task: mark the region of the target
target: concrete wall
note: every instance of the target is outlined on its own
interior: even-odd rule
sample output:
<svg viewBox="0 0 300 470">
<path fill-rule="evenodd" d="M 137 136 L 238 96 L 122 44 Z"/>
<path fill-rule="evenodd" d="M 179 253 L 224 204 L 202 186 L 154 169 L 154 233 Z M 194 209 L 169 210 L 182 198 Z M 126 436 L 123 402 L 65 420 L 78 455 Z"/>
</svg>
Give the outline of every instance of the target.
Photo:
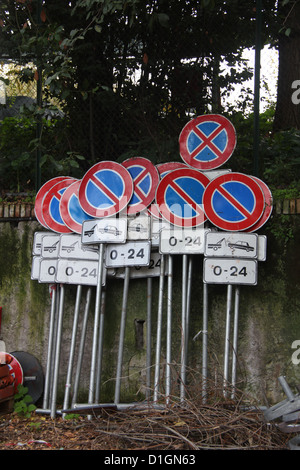
<svg viewBox="0 0 300 470">
<path fill-rule="evenodd" d="M 247 391 L 262 404 L 274 403 L 283 398 L 277 377 L 285 375 L 290 386 L 300 383 L 300 364 L 292 360 L 292 354 L 297 352 L 292 346 L 293 342 L 300 339 L 300 263 L 299 258 L 300 218 L 297 213 L 285 215 L 280 211 L 274 211 L 272 219 L 260 233 L 267 234 L 267 260 L 259 263 L 258 286 L 241 286 L 240 293 L 237 386 Z M 51 301 L 49 285 L 31 280 L 32 245 L 34 232 L 43 229 L 30 214 L 28 218 L 5 217 L 0 223 L 0 305 L 2 309 L 2 336 L 9 352 L 20 350 L 33 354 L 45 369 L 47 355 Z M 147 281 L 143 279 L 130 280 L 125 337 L 121 401 L 126 402 L 144 397 L 146 374 L 147 296 Z M 123 280 L 110 278 L 106 283 L 106 294 L 103 367 L 100 398 L 102 402 L 113 401 L 123 289 Z M 226 312 L 227 286 L 222 285 L 208 285 L 209 320 L 208 325 L 208 374 L 212 384 L 219 387 L 222 383 Z M 202 256 L 198 255 L 193 257 L 193 274 L 189 334 L 189 362 L 188 379 L 193 394 L 201 393 L 202 344 L 202 310 L 203 294 L 202 271 Z M 178 394 L 181 355 L 180 350 L 181 318 L 181 269 L 182 257 L 174 257 L 172 337 L 173 384 L 174 394 Z M 64 391 L 75 305 L 76 286 L 67 285 L 65 289 L 65 301 L 61 357 L 59 391 L 61 397 Z M 89 383 L 95 300 L 95 291 L 93 287 L 83 366 L 80 383 L 81 399 L 86 400 Z M 158 278 L 152 278 L 152 365 L 154 364 L 158 299 Z M 161 388 L 164 392 L 167 292 L 165 288 L 164 303 L 162 345 Z M 75 361 L 77 363 L 77 353 L 87 290 L 84 286 L 82 293 Z M 154 365 L 151 369 L 153 379 Z"/>
</svg>

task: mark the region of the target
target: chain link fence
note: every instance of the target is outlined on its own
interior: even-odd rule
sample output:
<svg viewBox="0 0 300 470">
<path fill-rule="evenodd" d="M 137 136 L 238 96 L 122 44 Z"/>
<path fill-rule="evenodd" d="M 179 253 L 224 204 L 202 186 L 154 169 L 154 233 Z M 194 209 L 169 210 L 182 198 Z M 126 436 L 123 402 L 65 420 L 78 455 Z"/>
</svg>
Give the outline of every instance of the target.
<svg viewBox="0 0 300 470">
<path fill-rule="evenodd" d="M 7 117 L 15 118 L 25 111 L 35 118 L 30 122 L 12 122 L 10 131 L 15 137 L 9 145 L 3 143 L 3 133 L 1 137 L 0 165 L 3 173 L 15 176 L 14 189 L 20 191 L 32 188 L 35 177 L 35 152 L 39 147 L 42 177 L 42 182 L 60 174 L 68 174 L 80 178 L 89 167 L 98 161 L 113 160 L 120 162 L 134 156 L 142 156 L 148 158 L 155 164 L 168 161 L 180 161 L 178 141 L 181 129 L 191 117 L 210 112 L 221 114 L 226 111 L 225 98 L 230 94 L 220 62 L 214 58 L 208 59 L 200 56 L 189 60 L 180 60 L 175 63 L 173 59 L 149 64 L 147 54 L 140 58 L 125 57 L 121 62 L 118 58 L 112 61 L 108 61 L 94 89 L 85 90 L 84 81 L 69 86 L 68 97 L 61 102 L 52 102 L 46 86 L 42 85 L 43 108 L 40 115 L 44 117 L 39 143 L 36 139 L 35 121 L 39 115 L 34 106 L 37 100 L 37 89 L 36 70 L 34 64 L 28 64 L 24 69 L 21 82 L 19 76 L 19 66 L 11 63 L 2 64 L 2 86 L 1 90 L 0 121 Z M 0 183 L 2 187 L 12 184 L 1 176 Z M 26 139 L 24 133 L 25 127 L 28 135 Z M 247 74 L 252 72 L 246 67 Z"/>
</svg>

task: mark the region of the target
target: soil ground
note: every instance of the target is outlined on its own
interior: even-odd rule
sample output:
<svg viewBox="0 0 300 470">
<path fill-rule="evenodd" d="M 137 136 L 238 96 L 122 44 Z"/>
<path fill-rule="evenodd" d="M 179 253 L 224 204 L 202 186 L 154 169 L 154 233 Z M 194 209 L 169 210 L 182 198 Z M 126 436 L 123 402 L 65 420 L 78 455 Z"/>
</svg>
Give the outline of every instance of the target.
<svg viewBox="0 0 300 470">
<path fill-rule="evenodd" d="M 29 418 L 21 417 L 13 412 L 0 416 L 0 450 L 102 450 L 128 451 L 137 450 L 151 451 L 214 450 L 288 450 L 288 441 L 295 435 L 282 432 L 276 424 L 266 423 L 260 410 L 241 411 L 239 407 L 222 403 L 205 406 L 191 405 L 184 407 L 172 406 L 166 410 L 149 410 L 128 409 L 124 411 L 102 410 L 100 414 L 89 416 L 71 415 L 59 416 L 54 419 L 47 415 L 32 413 Z"/>
</svg>

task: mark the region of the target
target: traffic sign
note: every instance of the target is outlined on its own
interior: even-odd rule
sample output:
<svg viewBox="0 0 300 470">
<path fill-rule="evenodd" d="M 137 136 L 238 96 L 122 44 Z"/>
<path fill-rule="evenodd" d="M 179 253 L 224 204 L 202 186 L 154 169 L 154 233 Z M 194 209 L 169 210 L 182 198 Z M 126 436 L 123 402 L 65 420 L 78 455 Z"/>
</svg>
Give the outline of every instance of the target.
<svg viewBox="0 0 300 470">
<path fill-rule="evenodd" d="M 56 282 L 57 263 L 58 259 L 53 257 L 53 258 L 46 259 L 42 258 L 40 260 L 40 266 L 39 277 L 38 281 L 41 283 L 46 283 L 51 284 Z"/>
<path fill-rule="evenodd" d="M 216 114 L 203 115 L 189 121 L 182 130 L 179 137 L 179 150 L 182 159 L 189 165 L 200 170 L 209 170 L 220 167 L 231 157 L 236 145 L 236 134 L 235 129 L 231 122 L 223 116 Z"/>
<path fill-rule="evenodd" d="M 161 163 L 156 165 L 156 167 L 159 173 L 161 179 L 168 173 L 171 171 L 178 169 L 187 168 L 187 166 L 185 163 L 181 162 L 167 162 L 165 163 Z"/>
<path fill-rule="evenodd" d="M 56 275 L 55 279 L 57 283 L 73 284 L 78 285 L 85 285 L 96 286 L 98 277 L 98 261 L 76 259 L 72 260 L 66 259 L 58 259 L 56 267 Z M 102 285 L 105 285 L 106 281 L 106 269 L 104 269 L 102 279 Z"/>
<path fill-rule="evenodd" d="M 171 171 L 176 170 L 174 169 L 186 168 L 187 166 L 185 163 L 181 162 L 165 162 L 167 163 L 163 163 L 156 165 L 156 167 L 158 171 L 160 179 L 162 179 L 165 175 Z M 148 208 L 148 213 L 149 211 L 150 215 L 156 218 L 161 219 L 162 217 L 159 211 L 155 202 L 153 202 Z"/>
<path fill-rule="evenodd" d="M 52 235 L 54 234 L 50 231 L 38 231 L 34 233 L 34 237 L 32 251 L 32 255 L 35 256 L 39 256 L 41 255 L 42 245 L 42 240 L 45 235 Z"/>
<path fill-rule="evenodd" d="M 161 230 L 160 243 L 159 250 L 161 254 L 197 254 L 204 253 L 205 232 L 210 229 L 205 229 L 202 227 L 190 228 L 186 228 L 182 229 L 173 227 L 169 230 Z"/>
<path fill-rule="evenodd" d="M 149 265 L 150 259 L 151 247 L 151 243 L 148 241 L 138 241 L 134 242 L 128 242 L 124 244 L 118 245 L 107 245 L 105 255 L 105 263 L 106 267 L 121 267 L 128 266 L 126 267 L 135 266 L 145 266 Z"/>
<path fill-rule="evenodd" d="M 273 199 L 272 194 L 270 190 L 266 184 L 261 180 L 258 178 L 253 176 L 252 178 L 259 184 L 264 194 L 265 204 L 264 210 L 262 215 L 258 222 L 253 225 L 248 231 L 252 232 L 257 230 L 263 226 L 267 221 L 271 215 L 273 208 Z"/>
<path fill-rule="evenodd" d="M 155 251 L 150 253 L 150 258 L 149 265 L 143 266 L 137 265 L 130 267 L 130 279 L 159 277 L 161 269 L 161 254 Z M 116 268 L 115 278 L 119 278 L 124 279 L 125 277 L 125 268 Z M 167 266 L 165 269 L 165 275 L 167 275 Z"/>
<path fill-rule="evenodd" d="M 128 217 L 127 222 L 127 240 L 146 240 L 150 238 L 150 222 L 151 220 L 149 215 L 143 213 L 133 217 Z"/>
<path fill-rule="evenodd" d="M 58 234 L 47 234 L 42 237 L 41 256 L 43 258 L 57 258 L 58 256 L 59 251 L 60 235 Z"/>
<path fill-rule="evenodd" d="M 52 187 L 59 182 L 69 177 L 61 176 L 52 179 L 46 182 L 38 191 L 36 195 L 35 201 L 34 212 L 35 210 L 35 215 L 39 223 L 46 228 L 48 228 L 48 227 L 44 219 L 42 212 L 42 204 L 45 196 Z"/>
<path fill-rule="evenodd" d="M 219 258 L 204 258 L 203 271 L 203 283 L 221 284 L 256 285 L 257 283 L 257 260 L 251 259 L 241 259 Z"/>
<path fill-rule="evenodd" d="M 267 255 L 267 237 L 264 235 L 258 235 L 258 261 L 266 261 Z"/>
<path fill-rule="evenodd" d="M 43 217 L 49 229 L 59 233 L 67 233 L 72 232 L 65 224 L 61 217 L 59 208 L 61 199 L 64 192 L 68 186 L 77 180 L 73 178 L 69 178 L 59 182 L 52 187 L 45 196 L 43 202 L 42 207 L 42 211 Z"/>
<path fill-rule="evenodd" d="M 257 258 L 258 254 L 258 238 L 257 234 L 248 233 L 242 232 L 243 233 L 231 232 L 207 232 L 205 240 L 205 244 L 204 255 L 208 257 L 224 257 L 253 258 Z"/>
<path fill-rule="evenodd" d="M 203 201 L 205 213 L 210 222 L 221 229 L 229 231 L 243 231 L 248 229 L 254 225 L 261 217 L 265 206 L 264 194 L 259 184 L 250 176 L 239 173 L 230 173 L 220 176 L 211 181 L 207 186 L 204 192 Z"/>
<path fill-rule="evenodd" d="M 83 222 L 82 237 L 82 243 L 85 244 L 115 243 L 125 243 L 127 238 L 127 218 L 116 218 L 112 217 L 110 218 L 105 218 L 97 220 L 88 220 Z"/>
<path fill-rule="evenodd" d="M 203 196 L 205 188 L 210 182 L 209 178 L 202 173 L 192 168 L 185 168 L 172 171 L 165 176 L 160 182 L 157 188 L 156 197 L 156 202 L 161 215 L 168 221 L 174 225 L 182 227 L 193 227 L 203 224 L 206 218 L 203 208 Z"/>
<path fill-rule="evenodd" d="M 155 218 L 155 217 L 151 219 L 151 242 L 153 247 L 157 247 L 159 246 L 161 233 L 163 229 L 169 229 L 174 228 L 172 224 L 171 224 L 161 217 L 159 218 Z"/>
<path fill-rule="evenodd" d="M 81 181 L 78 194 L 79 202 L 83 210 L 92 217 L 100 218 L 117 214 L 126 207 L 131 199 L 133 191 L 133 182 L 130 174 L 126 168 L 122 165 L 112 161 L 104 161 L 96 164 L 87 171 Z"/>
<path fill-rule="evenodd" d="M 88 260 L 94 260 L 99 261 L 99 245 L 86 245 L 82 244 L 80 234 L 61 234 L 60 239 L 58 257 L 61 258 Z"/>
<path fill-rule="evenodd" d="M 78 196 L 78 191 L 81 181 L 79 180 L 73 183 L 67 187 L 62 196 L 59 207 L 61 217 L 66 226 L 72 231 L 76 233 L 81 234 L 82 230 L 82 225 L 83 221 L 93 218 L 85 212 L 84 212 L 79 203 Z"/>
<path fill-rule="evenodd" d="M 154 199 L 159 177 L 158 171 L 151 161 L 142 157 L 133 157 L 123 162 L 122 164 L 129 172 L 133 180 L 134 188 L 132 197 L 127 207 L 127 214 L 130 215 L 139 213 L 148 207 Z"/>
<path fill-rule="evenodd" d="M 37 255 L 33 255 L 32 259 L 31 274 L 31 279 L 34 280 L 38 280 L 39 276 L 40 268 L 40 263 L 41 257 Z"/>
</svg>

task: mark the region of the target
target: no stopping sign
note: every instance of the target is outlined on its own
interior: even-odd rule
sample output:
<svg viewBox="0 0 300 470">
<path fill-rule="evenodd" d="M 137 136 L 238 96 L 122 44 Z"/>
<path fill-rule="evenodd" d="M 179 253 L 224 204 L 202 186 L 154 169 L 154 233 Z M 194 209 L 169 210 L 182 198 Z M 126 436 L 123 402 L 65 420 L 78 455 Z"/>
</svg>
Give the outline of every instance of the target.
<svg viewBox="0 0 300 470">
<path fill-rule="evenodd" d="M 250 176 L 239 173 L 230 173 L 220 176 L 211 181 L 205 189 L 203 197 L 203 201 L 205 213 L 210 222 L 221 229 L 232 231 L 241 231 L 246 230 L 253 226 L 261 218 L 265 205 L 264 194 L 259 184 Z"/>
</svg>

